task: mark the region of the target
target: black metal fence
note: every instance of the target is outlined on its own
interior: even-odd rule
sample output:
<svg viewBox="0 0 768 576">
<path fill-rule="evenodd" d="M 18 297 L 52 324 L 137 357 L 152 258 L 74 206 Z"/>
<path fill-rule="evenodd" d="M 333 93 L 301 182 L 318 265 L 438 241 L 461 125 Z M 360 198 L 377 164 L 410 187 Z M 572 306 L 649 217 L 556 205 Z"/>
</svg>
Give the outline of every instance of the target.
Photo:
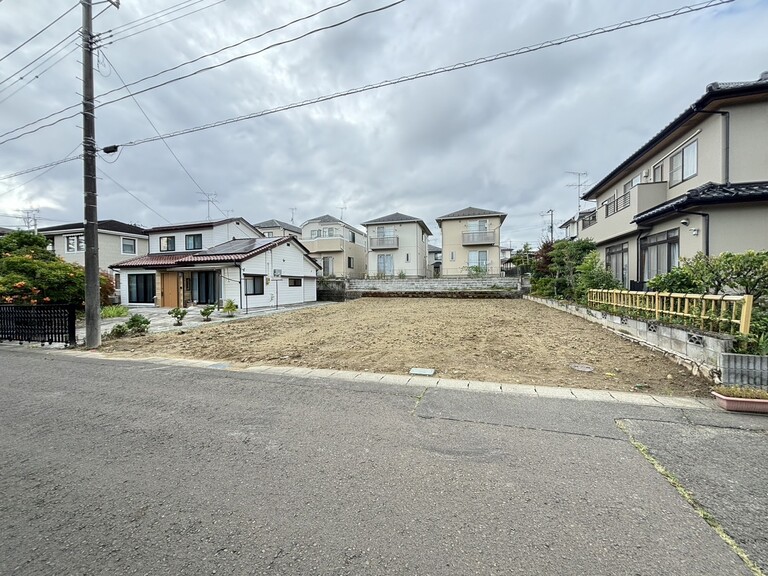
<svg viewBox="0 0 768 576">
<path fill-rule="evenodd" d="M 43 344 L 56 342 L 76 346 L 75 305 L 44 305 L 30 306 L 0 305 L 0 341 L 39 342 Z"/>
</svg>

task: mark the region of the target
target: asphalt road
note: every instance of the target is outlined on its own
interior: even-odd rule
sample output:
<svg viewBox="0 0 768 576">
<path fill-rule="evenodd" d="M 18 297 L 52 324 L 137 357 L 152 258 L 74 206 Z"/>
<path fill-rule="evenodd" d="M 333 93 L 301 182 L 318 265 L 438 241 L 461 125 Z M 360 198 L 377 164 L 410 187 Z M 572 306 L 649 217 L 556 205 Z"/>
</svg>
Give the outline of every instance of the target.
<svg viewBox="0 0 768 576">
<path fill-rule="evenodd" d="M 82 359 L 63 352 L 46 352 L 0 345 L 0 574 L 356 574 L 461 575 L 465 574 L 586 575 L 754 575 L 736 553 L 630 442 L 617 420 L 687 487 L 754 562 L 768 569 L 764 522 L 766 506 L 766 419 L 713 412 L 511 395 L 253 374 L 135 362 Z"/>
</svg>

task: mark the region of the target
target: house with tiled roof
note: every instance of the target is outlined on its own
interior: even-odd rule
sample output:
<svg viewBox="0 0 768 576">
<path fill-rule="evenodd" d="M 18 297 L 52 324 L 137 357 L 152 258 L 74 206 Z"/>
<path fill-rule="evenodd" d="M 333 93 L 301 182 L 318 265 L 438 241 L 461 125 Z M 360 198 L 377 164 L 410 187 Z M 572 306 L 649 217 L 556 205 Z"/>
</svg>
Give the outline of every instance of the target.
<svg viewBox="0 0 768 576">
<path fill-rule="evenodd" d="M 110 269 L 112 265 L 133 256 L 145 255 L 148 251 L 148 236 L 144 228 L 116 220 L 98 220 L 98 227 L 99 269 L 112 275 L 117 290 L 121 284 L 121 277 Z M 48 249 L 68 262 L 84 265 L 85 259 L 85 232 L 83 222 L 79 222 L 39 228 L 38 232 L 46 237 L 48 241 Z"/>
<path fill-rule="evenodd" d="M 360 279 L 365 277 L 367 272 L 367 254 L 366 233 L 339 219 L 326 214 L 306 221 L 302 224 L 301 243 L 309 249 L 312 256 L 321 267 L 321 275 L 325 277 L 334 277 Z"/>
<path fill-rule="evenodd" d="M 591 238 L 597 243 L 601 256 L 616 278 L 627 288 L 643 288 L 650 279 L 675 267 L 683 257 L 691 257 L 700 252 L 710 255 L 751 250 L 768 250 L 768 136 L 768 71 L 755 81 L 709 84 L 703 95 L 646 143 L 610 172 L 582 197 L 597 202 L 594 217 L 582 219 L 579 238 Z"/>
<path fill-rule="evenodd" d="M 148 230 L 150 250 L 148 254 L 117 263 L 112 267 L 124 277 L 121 287 L 121 301 L 129 305 L 141 305 L 152 304 L 163 307 L 186 307 L 192 305 L 220 304 L 230 298 L 241 310 L 316 301 L 316 278 L 319 267 L 309 255 L 309 251 L 293 236 L 266 238 L 253 226 L 242 218 L 228 218 L 222 220 L 186 223 L 152 228 Z"/>
<path fill-rule="evenodd" d="M 274 219 L 270 219 L 259 223 L 254 224 L 254 227 L 260 231 L 265 237 L 269 238 L 273 237 L 292 236 L 290 235 L 301 237 L 302 229 L 299 227 L 289 223 Z"/>
<path fill-rule="evenodd" d="M 437 218 L 436 221 L 442 232 L 442 268 L 441 273 L 442 277 L 491 276 L 502 276 L 501 261 L 500 230 L 507 214 L 502 212 L 472 207 L 468 207 Z"/>
<path fill-rule="evenodd" d="M 363 222 L 368 235 L 368 268 L 370 276 L 384 277 L 403 276 L 411 278 L 424 278 L 430 275 L 428 264 L 428 238 L 433 234 L 422 219 L 396 212 L 391 214 Z"/>
</svg>

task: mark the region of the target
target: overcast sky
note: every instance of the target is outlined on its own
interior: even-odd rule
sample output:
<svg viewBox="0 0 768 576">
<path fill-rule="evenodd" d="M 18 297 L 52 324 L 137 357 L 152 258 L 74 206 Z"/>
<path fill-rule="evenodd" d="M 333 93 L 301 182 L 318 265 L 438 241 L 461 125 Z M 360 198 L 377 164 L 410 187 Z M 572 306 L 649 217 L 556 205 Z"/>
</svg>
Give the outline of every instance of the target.
<svg viewBox="0 0 768 576">
<path fill-rule="evenodd" d="M 577 210 L 576 172 L 588 172 L 588 182 L 597 182 L 703 94 L 708 82 L 754 80 L 768 68 L 768 0 L 737 0 L 732 3 L 477 66 L 165 140 L 204 192 L 217 198 L 212 206 L 161 141 L 125 148 L 97 159 L 98 167 L 132 193 L 136 199 L 100 173 L 98 217 L 152 226 L 233 215 L 255 222 L 274 218 L 298 224 L 327 212 L 353 225 L 397 211 L 423 219 L 439 240 L 435 217 L 469 206 L 507 212 L 501 235 L 505 245 L 537 244 L 546 233 L 551 208 L 556 226 Z M 137 101 L 161 133 L 202 125 L 522 47 L 684 6 L 674 1 L 546 0 L 407 0 L 391 8 L 136 96 Z M 189 0 L 163 19 L 126 24 L 178 4 L 179 0 L 122 0 L 120 9 L 110 8 L 94 21 L 94 32 L 105 33 L 95 81 L 97 96 L 142 78 L 341 2 L 337 0 Z M 81 58 L 73 37 L 31 67 L 43 64 L 22 79 L 11 75 L 77 29 L 82 18 L 78 7 L 0 64 L 0 134 L 79 102 Z M 40 226 L 82 221 L 82 160 L 0 182 L 0 227 L 22 227 L 21 210 L 37 208 Z M 0 176 L 78 154 L 82 122 L 76 117 L 0 146 Z M 388 4 L 393 0 L 353 0 L 320 15 L 131 88 L 136 91 Z M 0 0 L 0 59 L 74 5 L 74 0 Z M 97 147 L 120 144 L 156 135 L 156 131 L 131 97 L 97 109 Z M 201 8 L 198 12 L 146 31 L 141 30 Z M 100 99 L 102 103 L 127 94 L 124 88 Z"/>
</svg>

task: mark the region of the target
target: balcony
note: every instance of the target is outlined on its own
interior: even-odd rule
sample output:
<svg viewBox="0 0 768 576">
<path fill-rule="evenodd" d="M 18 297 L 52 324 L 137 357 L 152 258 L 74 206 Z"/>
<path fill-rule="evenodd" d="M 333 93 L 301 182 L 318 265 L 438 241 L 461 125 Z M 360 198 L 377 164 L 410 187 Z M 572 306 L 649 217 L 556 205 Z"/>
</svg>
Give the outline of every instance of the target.
<svg viewBox="0 0 768 576">
<path fill-rule="evenodd" d="M 370 250 L 397 249 L 399 246 L 399 239 L 397 235 L 393 236 L 385 236 L 381 237 L 373 236 L 369 237 L 369 246 Z"/>
<path fill-rule="evenodd" d="M 581 220 L 582 224 L 582 229 L 586 229 L 596 224 L 597 222 L 597 216 L 596 212 L 592 212 L 592 213 L 585 217 Z"/>
<path fill-rule="evenodd" d="M 471 231 L 471 232 L 462 232 L 462 245 L 466 246 L 471 245 L 494 245 L 496 241 L 496 236 L 495 231 Z"/>
<path fill-rule="evenodd" d="M 314 254 L 318 253 L 343 251 L 344 247 L 344 239 L 341 237 L 321 237 L 319 238 L 310 239 L 302 238 L 301 240 L 302 244 L 309 250 L 309 252 Z"/>
<path fill-rule="evenodd" d="M 638 228 L 632 221 L 637 214 L 656 206 L 666 201 L 667 183 L 642 183 L 633 187 L 626 193 L 616 198 L 612 198 L 601 204 L 595 213 L 597 220 L 588 226 L 586 218 L 582 220 L 582 230 L 589 227 L 589 232 L 583 233 L 582 237 L 589 238 L 598 243 L 603 243 L 622 236 L 635 233 Z"/>
</svg>

